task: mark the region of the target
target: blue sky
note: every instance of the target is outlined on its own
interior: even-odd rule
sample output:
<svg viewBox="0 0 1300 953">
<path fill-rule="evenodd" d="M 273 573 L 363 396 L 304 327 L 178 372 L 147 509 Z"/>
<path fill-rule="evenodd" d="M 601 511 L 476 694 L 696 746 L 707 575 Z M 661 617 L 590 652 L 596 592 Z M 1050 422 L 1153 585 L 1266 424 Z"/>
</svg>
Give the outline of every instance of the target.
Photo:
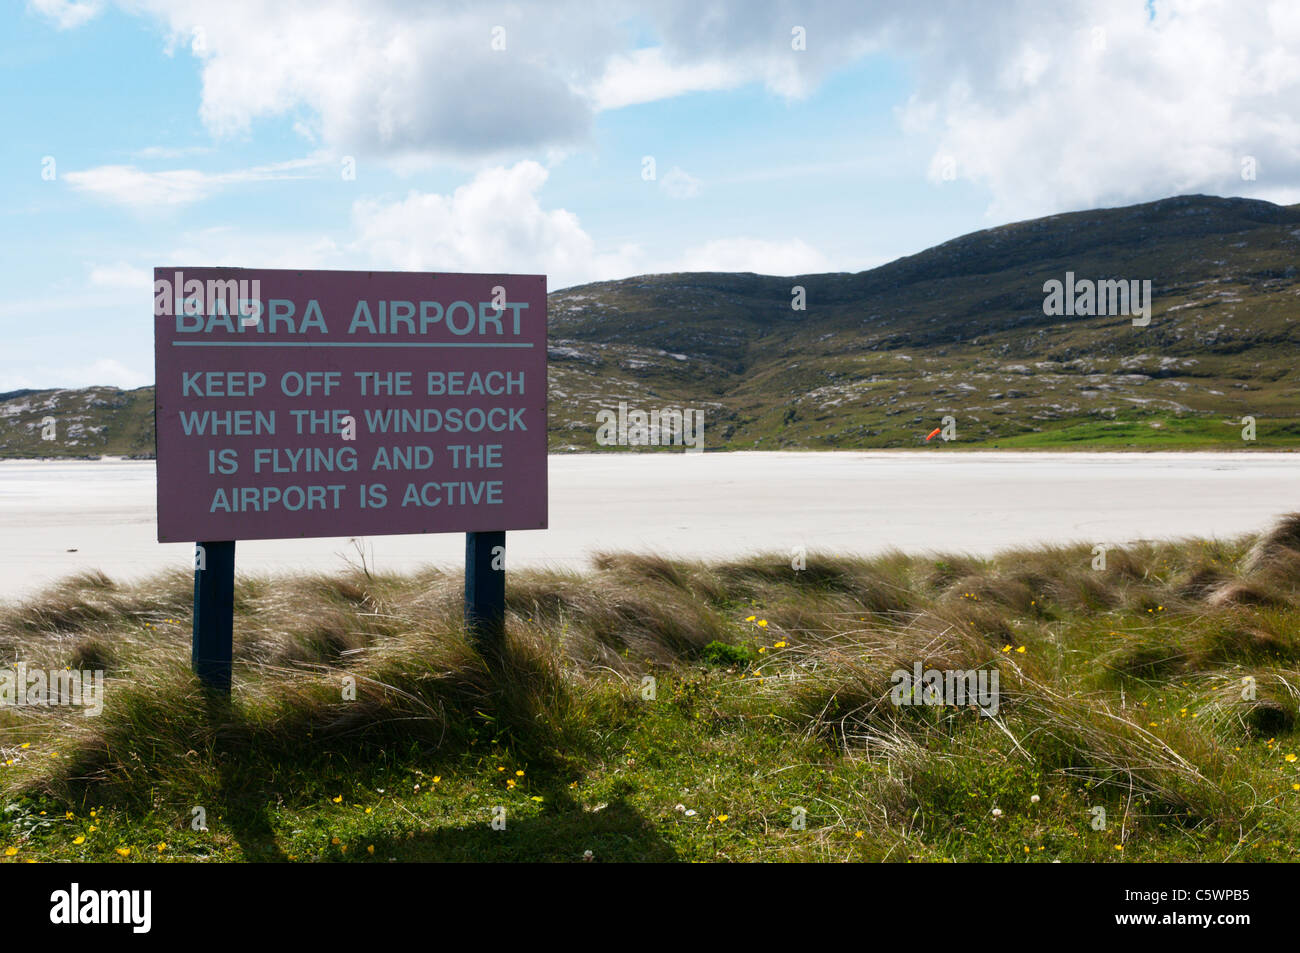
<svg viewBox="0 0 1300 953">
<path fill-rule="evenodd" d="M 33 0 L 0 6 L 0 115 L 7 133 L 0 168 L 5 188 L 0 246 L 0 388 L 152 383 L 149 272 L 162 265 L 545 272 L 552 288 L 643 273 L 688 270 L 749 270 L 772 274 L 862 270 L 974 230 L 1032 216 L 1197 191 L 1300 202 L 1299 16 L 1293 3 L 1115 0 L 999 3 L 753 2 L 566 3 L 457 4 L 345 0 L 207 3 L 200 0 Z"/>
</svg>

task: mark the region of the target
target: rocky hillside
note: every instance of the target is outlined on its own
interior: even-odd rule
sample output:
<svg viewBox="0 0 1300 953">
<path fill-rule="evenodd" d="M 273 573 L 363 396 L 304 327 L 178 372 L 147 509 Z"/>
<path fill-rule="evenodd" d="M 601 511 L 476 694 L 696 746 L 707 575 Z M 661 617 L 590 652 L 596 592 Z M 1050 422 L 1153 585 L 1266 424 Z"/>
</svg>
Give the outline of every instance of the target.
<svg viewBox="0 0 1300 953">
<path fill-rule="evenodd" d="M 152 457 L 154 452 L 153 387 L 144 387 L 126 391 L 111 387 L 91 387 L 82 389 L 22 390 L 0 394 L 0 457 L 97 457 L 101 455 L 143 456 Z M 43 439 L 48 418 L 53 418 L 53 440 Z"/>
<path fill-rule="evenodd" d="M 955 417 L 959 445 L 1040 446 L 1279 446 L 1300 443 L 1300 207 L 1192 195 L 1137 206 L 1060 215 L 981 231 L 866 272 L 777 278 L 745 274 L 683 274 L 650 276 L 573 288 L 551 295 L 553 446 L 591 446 L 595 409 L 626 398 L 633 406 L 685 403 L 706 408 L 707 445 L 734 448 L 914 447 L 946 414 Z M 1149 327 L 1134 327 L 1130 317 L 1045 316 L 1043 285 L 1050 279 L 1064 281 L 1068 270 L 1079 279 L 1150 279 L 1153 300 Z M 1240 420 L 1248 415 L 1257 419 L 1255 443 L 1242 442 Z M 793 286 L 804 287 L 806 311 L 791 309 Z"/>
</svg>

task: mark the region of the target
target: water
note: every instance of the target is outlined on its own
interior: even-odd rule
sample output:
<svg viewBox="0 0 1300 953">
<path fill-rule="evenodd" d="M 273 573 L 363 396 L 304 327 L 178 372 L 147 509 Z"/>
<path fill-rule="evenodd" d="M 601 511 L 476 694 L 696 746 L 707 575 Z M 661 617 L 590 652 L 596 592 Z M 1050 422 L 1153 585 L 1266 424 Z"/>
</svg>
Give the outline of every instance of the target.
<svg viewBox="0 0 1300 953">
<path fill-rule="evenodd" d="M 596 550 L 637 550 L 704 558 L 764 551 L 789 555 L 791 548 L 869 554 L 887 550 L 989 553 L 1009 546 L 1076 541 L 1117 544 L 1139 539 L 1234 535 L 1266 529 L 1279 514 L 1300 510 L 1300 455 L 1284 453 L 1155 453 L 1127 454 L 956 452 L 934 452 L 655 454 L 554 455 L 550 458 L 550 529 L 513 532 L 508 537 L 508 566 L 552 565 L 579 569 Z M 192 546 L 155 542 L 153 462 L 132 461 L 0 462 L 0 599 L 18 598 L 67 573 L 95 567 L 123 580 L 192 564 Z M 336 570 L 357 553 L 346 538 L 240 542 L 237 567 L 257 571 Z M 368 537 L 365 543 L 372 567 L 401 570 L 427 562 L 458 570 L 463 565 L 464 535 Z"/>
</svg>

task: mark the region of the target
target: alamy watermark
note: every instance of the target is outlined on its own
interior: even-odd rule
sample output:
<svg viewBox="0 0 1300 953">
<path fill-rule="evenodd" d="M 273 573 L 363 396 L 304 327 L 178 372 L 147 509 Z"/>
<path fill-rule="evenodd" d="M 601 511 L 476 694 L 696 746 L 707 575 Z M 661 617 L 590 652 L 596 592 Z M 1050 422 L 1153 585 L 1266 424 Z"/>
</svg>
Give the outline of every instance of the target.
<svg viewBox="0 0 1300 953">
<path fill-rule="evenodd" d="M 0 670 L 0 706 L 29 707 L 45 707 L 56 706 L 85 707 L 85 717 L 94 717 L 102 714 L 105 674 L 103 670 L 77 670 L 63 669 L 53 670 L 29 669 L 26 662 L 19 662 L 11 669 Z"/>
<path fill-rule="evenodd" d="M 704 436 L 704 414 L 702 410 L 689 408 L 667 408 L 648 411 L 628 409 L 627 401 L 620 401 L 617 412 L 610 409 L 602 409 L 595 414 L 598 425 L 596 441 L 599 446 L 682 446 L 689 452 L 702 452 Z"/>
<path fill-rule="evenodd" d="M 891 673 L 891 702 L 897 706 L 957 706 L 976 705 L 983 716 L 996 717 L 999 707 L 999 673 L 998 669 L 952 670 L 923 669 L 922 663 L 917 661 L 911 672 L 900 668 Z"/>
<path fill-rule="evenodd" d="M 1151 323 L 1152 280 L 1075 279 L 1074 271 L 1066 271 L 1065 280 L 1051 279 L 1044 283 L 1043 313 L 1048 316 L 1102 316 L 1131 315 L 1133 326 L 1145 327 Z"/>
<path fill-rule="evenodd" d="M 157 278 L 154 283 L 154 316 L 176 316 L 179 330 L 198 330 L 203 326 L 182 328 L 183 319 L 206 317 L 234 332 L 230 319 L 239 317 L 240 327 L 261 326 L 263 310 L 260 279 L 189 279 L 185 279 L 183 271 L 175 271 L 172 278 Z"/>
<path fill-rule="evenodd" d="M 49 918 L 53 925 L 130 925 L 133 933 L 143 934 L 151 931 L 152 891 L 147 889 L 98 890 L 83 889 L 74 881 L 67 890 L 56 890 L 50 895 L 51 907 Z"/>
</svg>

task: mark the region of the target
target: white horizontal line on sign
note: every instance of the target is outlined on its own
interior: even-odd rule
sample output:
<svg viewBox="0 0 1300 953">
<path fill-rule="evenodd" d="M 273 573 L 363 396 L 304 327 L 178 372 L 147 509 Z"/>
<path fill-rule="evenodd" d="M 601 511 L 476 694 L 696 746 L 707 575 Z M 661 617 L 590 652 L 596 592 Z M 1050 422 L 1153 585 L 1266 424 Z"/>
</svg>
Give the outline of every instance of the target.
<svg viewBox="0 0 1300 953">
<path fill-rule="evenodd" d="M 535 346 L 530 342 L 475 343 L 463 342 L 376 342 L 370 343 L 354 342 L 225 342 L 173 341 L 171 346 L 222 347 L 325 347 L 360 348 L 379 347 L 472 348 L 531 348 Z"/>
</svg>

